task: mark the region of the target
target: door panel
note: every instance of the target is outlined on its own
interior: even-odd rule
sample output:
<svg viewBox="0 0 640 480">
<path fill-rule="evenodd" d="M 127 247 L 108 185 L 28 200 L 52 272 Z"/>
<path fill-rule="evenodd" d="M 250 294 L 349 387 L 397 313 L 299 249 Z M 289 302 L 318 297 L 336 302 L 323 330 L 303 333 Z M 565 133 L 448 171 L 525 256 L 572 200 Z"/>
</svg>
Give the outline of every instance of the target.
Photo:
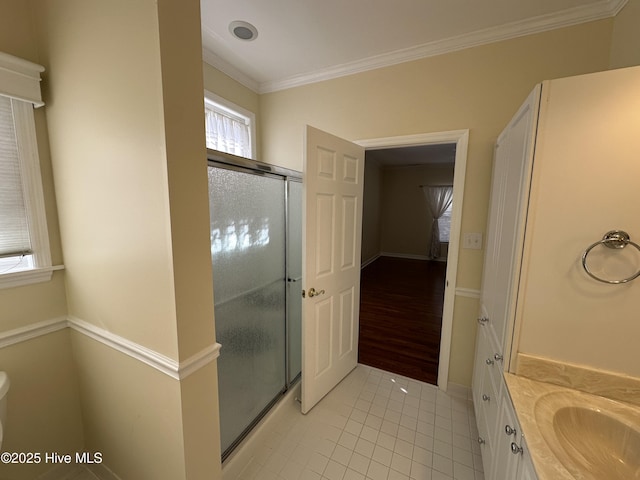
<svg viewBox="0 0 640 480">
<path fill-rule="evenodd" d="M 354 301 L 355 295 L 353 286 L 352 287 L 340 293 L 340 345 L 339 354 L 341 358 L 353 351 L 354 347 L 354 335 L 353 337 L 355 317 L 354 316 Z"/>
<path fill-rule="evenodd" d="M 306 413 L 357 365 L 357 351 L 359 300 L 363 183 L 364 167 L 364 148 L 311 127 L 307 127 L 304 184 L 304 191 L 303 270 L 303 287 L 307 294 L 303 301 L 303 341 L 302 412 Z M 317 295 L 310 295 L 312 287 Z"/>
<path fill-rule="evenodd" d="M 317 277 L 329 275 L 333 274 L 334 242 L 334 218 L 335 214 L 334 201 L 334 195 L 320 194 L 316 196 L 316 222 L 315 231 L 317 232 L 316 237 L 317 254 L 316 255 L 316 272 Z"/>
<path fill-rule="evenodd" d="M 357 232 L 355 231 L 358 203 L 356 197 L 345 196 L 342 200 L 342 256 L 341 269 L 343 270 L 354 267 L 356 263 L 360 263 L 358 257 L 358 262 L 356 262 L 355 251 L 356 246 Z"/>
</svg>

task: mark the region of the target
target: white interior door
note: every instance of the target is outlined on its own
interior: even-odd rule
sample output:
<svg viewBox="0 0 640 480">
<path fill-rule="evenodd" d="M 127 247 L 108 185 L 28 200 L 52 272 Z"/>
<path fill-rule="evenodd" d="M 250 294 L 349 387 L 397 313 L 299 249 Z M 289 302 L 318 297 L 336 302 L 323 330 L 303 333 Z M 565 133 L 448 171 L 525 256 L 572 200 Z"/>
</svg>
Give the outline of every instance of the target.
<svg viewBox="0 0 640 480">
<path fill-rule="evenodd" d="M 364 148 L 314 128 L 306 126 L 306 156 L 304 165 L 303 274 L 303 310 L 302 333 L 303 346 L 302 375 L 302 412 L 306 413 L 350 372 L 357 364 L 358 350 L 362 210 L 364 170 Z"/>
</svg>

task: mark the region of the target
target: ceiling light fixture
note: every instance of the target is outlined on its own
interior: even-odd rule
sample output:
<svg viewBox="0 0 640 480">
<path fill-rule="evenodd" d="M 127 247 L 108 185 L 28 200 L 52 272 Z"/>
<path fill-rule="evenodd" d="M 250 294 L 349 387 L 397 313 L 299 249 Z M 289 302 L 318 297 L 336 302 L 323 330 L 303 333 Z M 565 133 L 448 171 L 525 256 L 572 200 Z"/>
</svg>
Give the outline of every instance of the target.
<svg viewBox="0 0 640 480">
<path fill-rule="evenodd" d="M 241 21 L 240 20 L 231 22 L 229 26 L 229 30 L 233 36 L 241 40 L 247 41 L 251 41 L 258 37 L 258 32 L 256 27 L 245 21 Z"/>
</svg>

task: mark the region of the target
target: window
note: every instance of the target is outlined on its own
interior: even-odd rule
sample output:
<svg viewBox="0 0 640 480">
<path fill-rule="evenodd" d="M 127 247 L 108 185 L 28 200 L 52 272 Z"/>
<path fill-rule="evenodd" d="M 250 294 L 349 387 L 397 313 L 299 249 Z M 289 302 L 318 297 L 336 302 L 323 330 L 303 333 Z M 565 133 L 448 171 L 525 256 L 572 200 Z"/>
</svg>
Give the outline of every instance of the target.
<svg viewBox="0 0 640 480">
<path fill-rule="evenodd" d="M 445 211 L 443 215 L 438 219 L 439 235 L 439 241 L 443 243 L 448 243 L 450 238 L 451 217 L 452 211 L 453 202 L 452 201 Z"/>
<path fill-rule="evenodd" d="M 40 172 L 33 107 L 42 104 L 40 97 L 39 77 L 42 67 L 8 55 L 0 53 L 0 70 L 4 71 L 0 79 L 0 288 L 9 287 L 49 280 L 52 270 Z"/>
<path fill-rule="evenodd" d="M 205 91 L 205 113 L 206 147 L 242 157 L 255 159 L 255 115 L 251 112 L 240 107 L 210 92 Z"/>
</svg>

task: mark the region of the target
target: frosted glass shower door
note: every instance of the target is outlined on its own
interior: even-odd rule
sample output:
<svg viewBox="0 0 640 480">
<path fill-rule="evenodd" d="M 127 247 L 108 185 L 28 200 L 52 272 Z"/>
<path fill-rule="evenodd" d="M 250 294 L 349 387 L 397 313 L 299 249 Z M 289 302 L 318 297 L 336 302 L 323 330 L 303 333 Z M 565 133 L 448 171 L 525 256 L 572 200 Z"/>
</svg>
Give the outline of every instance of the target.
<svg viewBox="0 0 640 480">
<path fill-rule="evenodd" d="M 218 363 L 221 440 L 224 458 L 235 444 L 286 387 L 285 361 L 285 184 L 283 179 L 210 166 L 208 170 L 216 334 L 218 342 L 223 345 Z"/>
</svg>

